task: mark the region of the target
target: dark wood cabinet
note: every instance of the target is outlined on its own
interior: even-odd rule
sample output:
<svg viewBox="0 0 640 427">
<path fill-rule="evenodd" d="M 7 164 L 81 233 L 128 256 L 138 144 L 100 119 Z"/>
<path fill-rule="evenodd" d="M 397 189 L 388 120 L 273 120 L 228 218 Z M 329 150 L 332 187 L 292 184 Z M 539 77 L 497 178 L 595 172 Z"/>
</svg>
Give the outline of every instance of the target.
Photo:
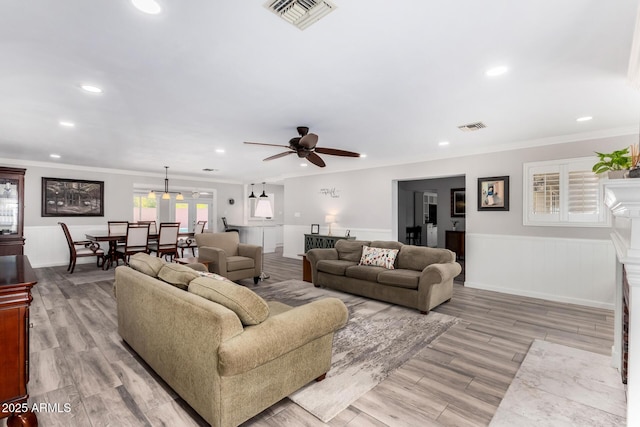
<svg viewBox="0 0 640 427">
<path fill-rule="evenodd" d="M 22 255 L 24 252 L 24 231 L 23 227 L 24 213 L 24 183 L 25 169 L 5 167 L 0 167 L 0 256 L 7 255 Z"/>
<path fill-rule="evenodd" d="M 305 234 L 305 241 L 304 239 L 305 247 L 305 254 L 309 250 L 315 248 L 333 248 L 338 240 L 345 239 L 351 240 L 355 239 L 355 236 L 348 236 L 350 237 L 342 236 L 327 235 L 313 234 Z"/>
<path fill-rule="evenodd" d="M 27 386 L 29 375 L 29 307 L 32 300 L 31 289 L 38 281 L 26 255 L 12 255 L 10 256 L 0 256 L 0 393 L 0 418 L 10 417 L 6 425 L 37 425 L 35 414 L 29 411 L 15 410 L 22 409 L 21 405 L 26 404 L 28 399 Z M 9 408 L 12 412 L 2 412 Z"/>
<path fill-rule="evenodd" d="M 445 248 L 450 250 L 456 253 L 458 259 L 464 259 L 465 253 L 465 232 L 463 231 L 445 230 Z"/>
</svg>

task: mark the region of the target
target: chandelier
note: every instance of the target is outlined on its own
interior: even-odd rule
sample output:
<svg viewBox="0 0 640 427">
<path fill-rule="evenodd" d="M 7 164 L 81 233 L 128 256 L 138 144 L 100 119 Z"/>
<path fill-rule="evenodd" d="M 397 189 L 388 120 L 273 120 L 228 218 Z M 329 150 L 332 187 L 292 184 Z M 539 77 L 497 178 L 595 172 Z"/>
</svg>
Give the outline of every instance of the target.
<svg viewBox="0 0 640 427">
<path fill-rule="evenodd" d="M 162 200 L 168 200 L 171 198 L 170 194 L 176 194 L 176 200 L 180 201 L 185 199 L 184 198 L 181 192 L 177 192 L 169 191 L 168 166 L 164 166 L 165 170 L 164 189 L 162 196 Z M 150 199 L 156 199 L 156 192 L 161 190 L 150 190 L 147 197 Z"/>
</svg>

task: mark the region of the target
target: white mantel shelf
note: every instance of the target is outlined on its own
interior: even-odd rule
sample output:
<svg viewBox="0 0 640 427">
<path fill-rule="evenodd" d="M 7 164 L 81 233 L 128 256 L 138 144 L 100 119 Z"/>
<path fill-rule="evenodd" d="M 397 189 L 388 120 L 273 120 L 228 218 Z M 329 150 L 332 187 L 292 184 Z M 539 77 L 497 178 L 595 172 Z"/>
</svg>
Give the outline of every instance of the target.
<svg viewBox="0 0 640 427">
<path fill-rule="evenodd" d="M 611 210 L 614 217 L 613 228 L 611 236 L 615 247 L 619 263 L 624 266 L 629 284 L 629 300 L 630 322 L 629 326 L 627 392 L 627 425 L 631 426 L 640 425 L 640 179 L 609 180 L 604 186 L 605 192 L 605 203 Z M 621 349 L 622 300 L 621 277 L 617 279 L 618 287 L 616 294 L 615 331 L 613 358 L 613 365 L 618 367 Z"/>
</svg>

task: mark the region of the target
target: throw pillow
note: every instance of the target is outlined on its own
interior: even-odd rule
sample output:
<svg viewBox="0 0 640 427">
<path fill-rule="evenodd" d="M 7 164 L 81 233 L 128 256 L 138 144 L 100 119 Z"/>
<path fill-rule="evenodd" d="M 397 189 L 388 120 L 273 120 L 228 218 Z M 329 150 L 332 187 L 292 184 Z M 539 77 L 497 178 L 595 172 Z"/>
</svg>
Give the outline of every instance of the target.
<svg viewBox="0 0 640 427">
<path fill-rule="evenodd" d="M 188 291 L 192 293 L 222 305 L 236 313 L 243 325 L 256 325 L 266 320 L 269 315 L 269 308 L 266 302 L 259 296 L 247 288 L 230 281 L 213 279 L 208 277 L 199 277 L 189 283 Z"/>
<path fill-rule="evenodd" d="M 159 257 L 151 256 L 145 253 L 137 253 L 130 257 L 129 262 L 129 266 L 134 269 L 140 272 L 155 278 L 157 277 L 159 272 L 166 263 L 163 259 Z"/>
<path fill-rule="evenodd" d="M 183 290 L 187 290 L 188 286 L 191 281 L 199 276 L 198 272 L 186 266 L 175 263 L 166 263 L 158 273 L 158 279 L 162 280 Z"/>
<path fill-rule="evenodd" d="M 360 265 L 366 265 L 383 267 L 389 269 L 394 269 L 394 263 L 399 250 L 397 249 L 392 249 L 363 246 L 362 256 L 360 260 Z"/>
</svg>

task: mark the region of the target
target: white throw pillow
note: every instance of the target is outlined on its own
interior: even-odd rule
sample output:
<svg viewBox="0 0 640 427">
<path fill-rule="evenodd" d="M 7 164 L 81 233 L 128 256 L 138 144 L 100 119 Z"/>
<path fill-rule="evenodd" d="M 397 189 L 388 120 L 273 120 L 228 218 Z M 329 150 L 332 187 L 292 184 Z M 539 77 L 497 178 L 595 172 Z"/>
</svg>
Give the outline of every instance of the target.
<svg viewBox="0 0 640 427">
<path fill-rule="evenodd" d="M 398 249 L 392 249 L 363 246 L 362 255 L 360 261 L 360 265 L 366 265 L 383 267 L 389 269 L 394 269 L 395 260 L 399 251 Z"/>
</svg>

